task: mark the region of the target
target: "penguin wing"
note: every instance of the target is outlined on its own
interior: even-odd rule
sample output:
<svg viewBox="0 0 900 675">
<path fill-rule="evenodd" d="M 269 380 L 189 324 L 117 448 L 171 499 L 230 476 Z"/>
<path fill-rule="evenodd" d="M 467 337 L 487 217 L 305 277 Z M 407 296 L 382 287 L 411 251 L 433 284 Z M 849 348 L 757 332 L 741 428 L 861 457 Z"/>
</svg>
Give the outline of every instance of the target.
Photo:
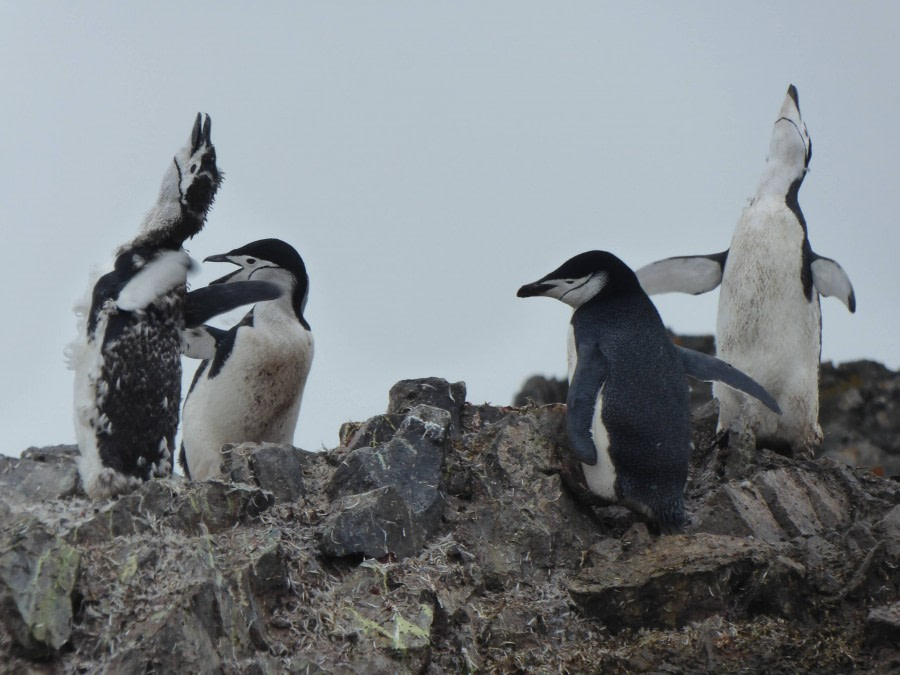
<svg viewBox="0 0 900 675">
<path fill-rule="evenodd" d="M 719 381 L 732 388 L 747 394 L 757 399 L 774 412 L 780 415 L 781 410 L 776 401 L 765 388 L 743 372 L 722 360 L 696 351 L 677 346 L 676 347 L 686 374 L 696 379 L 707 381 Z"/>
<path fill-rule="evenodd" d="M 281 296 L 282 290 L 274 284 L 263 281 L 248 280 L 223 284 L 216 284 L 192 291 L 187 294 L 184 313 L 186 327 L 191 328 L 198 327 L 213 317 L 241 306 L 257 302 L 276 299 Z"/>
<path fill-rule="evenodd" d="M 567 398 L 566 425 L 571 447 L 578 460 L 589 465 L 595 465 L 598 459 L 592 432 L 592 428 L 598 396 L 608 374 L 607 360 L 597 344 L 582 343 L 577 350 L 577 363 L 570 383 Z"/>
<path fill-rule="evenodd" d="M 721 282 L 728 251 L 707 255 L 674 257 L 661 260 L 647 265 L 637 270 L 636 274 L 643 289 L 648 295 L 676 292 L 686 293 L 695 295 L 705 293 L 717 287 Z"/>
<path fill-rule="evenodd" d="M 162 252 L 144 265 L 123 287 L 116 298 L 116 306 L 125 311 L 132 311 L 144 309 L 158 298 L 164 296 L 178 286 L 186 283 L 188 271 L 193 263 L 187 253 L 182 250 Z"/>
<path fill-rule="evenodd" d="M 856 303 L 854 290 L 847 274 L 837 262 L 829 258 L 812 253 L 811 271 L 814 284 L 818 293 L 824 297 L 835 296 L 845 304 L 851 313 L 855 313 Z"/>
<path fill-rule="evenodd" d="M 189 358 L 205 360 L 212 359 L 215 355 L 217 347 L 228 331 L 211 326 L 205 325 L 203 326 L 186 329 L 183 336 L 184 340 L 183 355 Z"/>
</svg>

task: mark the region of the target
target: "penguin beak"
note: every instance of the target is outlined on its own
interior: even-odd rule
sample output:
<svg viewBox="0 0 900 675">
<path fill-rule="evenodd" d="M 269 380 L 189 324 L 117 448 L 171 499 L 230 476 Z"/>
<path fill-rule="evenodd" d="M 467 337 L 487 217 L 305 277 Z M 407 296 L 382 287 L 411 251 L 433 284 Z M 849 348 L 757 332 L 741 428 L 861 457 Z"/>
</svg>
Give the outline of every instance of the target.
<svg viewBox="0 0 900 675">
<path fill-rule="evenodd" d="M 554 287 L 552 286 L 554 285 L 538 281 L 530 284 L 523 285 L 517 292 L 517 297 L 523 298 L 526 297 L 531 297 L 545 295 L 547 291 Z"/>
<path fill-rule="evenodd" d="M 227 254 L 216 254 L 208 257 L 204 259 L 204 262 L 233 262 L 228 256 Z M 233 277 L 243 270 L 240 266 L 238 269 L 222 277 L 211 282 L 209 285 L 212 285 L 226 283 Z"/>
</svg>

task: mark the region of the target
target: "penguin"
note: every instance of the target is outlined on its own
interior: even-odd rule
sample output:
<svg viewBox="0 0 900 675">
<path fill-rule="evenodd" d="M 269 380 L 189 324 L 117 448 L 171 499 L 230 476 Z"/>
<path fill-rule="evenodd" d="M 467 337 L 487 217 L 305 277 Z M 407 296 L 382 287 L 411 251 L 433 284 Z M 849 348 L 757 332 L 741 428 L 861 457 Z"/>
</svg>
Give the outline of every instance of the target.
<svg viewBox="0 0 900 675">
<path fill-rule="evenodd" d="M 715 254 L 670 258 L 647 265 L 636 272 L 647 294 L 674 292 L 701 294 L 721 285 L 717 317 L 717 354 L 759 381 L 777 399 L 784 415 L 775 416 L 751 399 L 715 384 L 714 395 L 720 400 L 719 432 L 738 427 L 751 429 L 759 446 L 808 457 L 823 438 L 818 421 L 818 376 L 821 352 L 821 313 L 819 296 L 834 296 L 841 300 L 852 314 L 856 308 L 855 292 L 846 273 L 836 261 L 814 253 L 809 242 L 807 225 L 797 197 L 809 166 L 812 148 L 807 128 L 801 117 L 797 88 L 790 85 L 773 128 L 765 169 L 753 199 L 742 212 L 728 250 Z"/>
<path fill-rule="evenodd" d="M 240 268 L 210 285 L 229 285 L 246 280 L 265 280 L 283 290 L 280 299 L 257 303 L 239 323 L 227 331 L 208 326 L 188 331 L 186 356 L 203 359 L 196 373 L 184 404 L 180 463 L 186 476 L 193 480 L 204 480 L 219 476 L 222 446 L 228 443 L 263 442 L 291 444 L 296 427 L 303 394 L 313 357 L 314 344 L 310 326 L 304 316 L 309 286 L 308 274 L 302 258 L 292 246 L 278 239 L 263 239 L 225 253 L 208 257 L 204 262 L 232 262 Z"/>
<path fill-rule="evenodd" d="M 558 299 L 574 308 L 569 329 L 569 389 L 567 399 L 566 424 L 572 451 L 582 465 L 589 489 L 604 500 L 620 503 L 653 521 L 663 533 L 681 532 L 685 523 L 683 494 L 692 449 L 687 375 L 704 380 L 718 380 L 752 395 L 777 412 L 779 407 L 768 393 L 750 378 L 721 360 L 672 344 L 655 307 L 641 287 L 634 272 L 619 257 L 604 251 L 591 251 L 577 255 L 552 272 L 518 290 L 518 297 L 546 296 Z"/>
<path fill-rule="evenodd" d="M 155 206 L 148 212 L 135 238 L 117 249 L 111 271 L 102 275 L 94 274 L 84 299 L 76 307 L 78 337 L 66 350 L 69 368 L 74 370 L 74 423 L 79 452 L 79 469 L 84 489 L 90 498 L 99 499 L 123 493 L 151 478 L 170 475 L 180 406 L 181 356 L 187 314 L 193 323 L 201 323 L 215 314 L 263 297 L 276 297 L 280 291 L 269 284 L 255 284 L 224 295 L 201 293 L 191 298 L 186 291 L 187 274 L 194 264 L 182 247 L 185 240 L 201 230 L 222 178 L 211 139 L 211 119 L 198 113 L 187 143 L 174 157 L 165 174 Z"/>
</svg>

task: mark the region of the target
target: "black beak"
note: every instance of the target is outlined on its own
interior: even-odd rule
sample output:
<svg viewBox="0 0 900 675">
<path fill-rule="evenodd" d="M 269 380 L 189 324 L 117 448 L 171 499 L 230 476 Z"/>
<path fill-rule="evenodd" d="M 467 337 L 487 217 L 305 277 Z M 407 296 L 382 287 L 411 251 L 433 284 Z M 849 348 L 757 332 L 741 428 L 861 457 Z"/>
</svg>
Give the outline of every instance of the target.
<svg viewBox="0 0 900 675">
<path fill-rule="evenodd" d="M 232 262 L 227 254 L 217 254 L 205 258 L 203 262 Z M 212 285 L 225 283 L 241 271 L 240 266 L 238 269 L 222 277 L 211 282 L 209 285 Z"/>
<path fill-rule="evenodd" d="M 203 128 L 203 139 L 206 144 L 211 144 L 211 117 L 207 114 L 205 117 L 205 122 Z"/>
<path fill-rule="evenodd" d="M 531 297 L 544 295 L 546 291 L 553 287 L 551 284 L 540 282 L 535 282 L 533 283 L 524 285 L 518 290 L 517 295 L 519 297 Z"/>
<path fill-rule="evenodd" d="M 202 138 L 202 129 L 201 125 L 202 119 L 201 113 L 198 113 L 194 123 L 191 135 L 191 154 L 195 153 L 199 149 Z"/>
</svg>

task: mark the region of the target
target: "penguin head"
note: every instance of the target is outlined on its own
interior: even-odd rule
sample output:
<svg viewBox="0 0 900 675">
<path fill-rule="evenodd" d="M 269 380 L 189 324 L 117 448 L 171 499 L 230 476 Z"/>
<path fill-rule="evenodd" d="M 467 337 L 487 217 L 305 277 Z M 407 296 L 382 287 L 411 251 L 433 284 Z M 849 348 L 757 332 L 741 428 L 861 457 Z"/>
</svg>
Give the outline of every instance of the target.
<svg viewBox="0 0 900 675">
<path fill-rule="evenodd" d="M 807 128 L 800 115 L 798 91 L 794 85 L 790 85 L 773 128 L 767 161 L 771 165 L 784 173 L 788 181 L 801 180 L 807 171 L 812 154 L 811 141 Z"/>
<path fill-rule="evenodd" d="M 595 297 L 608 295 L 614 293 L 640 291 L 640 285 L 633 271 L 622 261 L 613 254 L 603 251 L 589 251 L 571 258 L 558 268 L 535 282 L 522 286 L 517 293 L 518 297 L 546 296 L 558 299 L 576 309 Z"/>
<path fill-rule="evenodd" d="M 309 280 L 304 261 L 294 248 L 282 240 L 271 238 L 252 242 L 227 253 L 209 256 L 203 262 L 228 262 L 238 265 L 239 269 L 214 281 L 209 285 L 249 280 L 263 280 L 274 284 L 285 290 L 285 295 L 290 298 L 298 319 L 303 320 L 303 313 L 308 298 Z"/>
</svg>

